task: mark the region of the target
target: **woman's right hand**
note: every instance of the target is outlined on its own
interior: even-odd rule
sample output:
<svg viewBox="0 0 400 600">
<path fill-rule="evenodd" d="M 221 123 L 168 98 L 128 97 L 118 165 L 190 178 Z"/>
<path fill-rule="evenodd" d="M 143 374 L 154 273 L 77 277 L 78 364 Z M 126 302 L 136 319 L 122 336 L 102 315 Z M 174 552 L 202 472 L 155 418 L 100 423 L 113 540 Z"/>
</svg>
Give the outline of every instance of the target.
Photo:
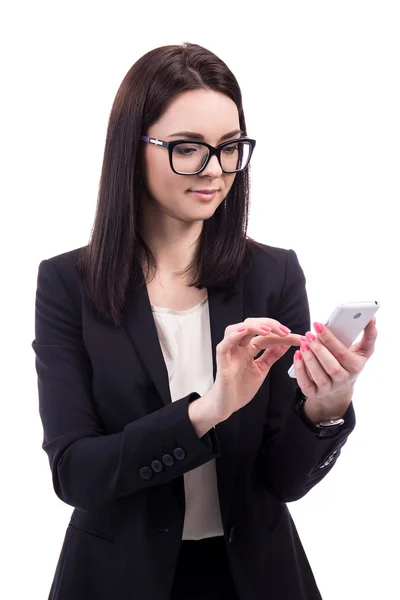
<svg viewBox="0 0 400 600">
<path fill-rule="evenodd" d="M 230 417 L 233 413 L 250 402 L 258 391 L 273 364 L 283 356 L 292 345 L 300 346 L 300 335 L 292 334 L 286 327 L 276 320 L 267 318 L 247 318 L 244 322 L 228 326 L 223 339 L 216 347 L 216 354 L 217 372 L 214 384 L 204 397 L 207 401 L 209 408 L 215 416 L 217 423 Z M 254 359 L 261 349 L 265 349 L 264 353 L 258 359 Z M 266 330 L 261 328 L 266 326 Z"/>
</svg>

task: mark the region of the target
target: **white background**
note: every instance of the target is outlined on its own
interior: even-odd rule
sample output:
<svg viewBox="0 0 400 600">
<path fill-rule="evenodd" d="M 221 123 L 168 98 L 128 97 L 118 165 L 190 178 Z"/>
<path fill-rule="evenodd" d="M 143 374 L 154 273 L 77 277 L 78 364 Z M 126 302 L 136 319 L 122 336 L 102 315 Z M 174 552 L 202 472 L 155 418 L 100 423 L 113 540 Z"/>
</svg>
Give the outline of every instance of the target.
<svg viewBox="0 0 400 600">
<path fill-rule="evenodd" d="M 169 2 L 13 2 L 2 16 L 1 199 L 2 339 L 1 514 L 2 571 L 0 596 L 6 600 L 47 598 L 71 510 L 53 492 L 47 457 L 43 451 L 32 343 L 34 336 L 34 302 L 39 261 L 87 244 L 93 221 L 108 117 L 114 96 L 126 72 L 141 55 L 154 47 L 186 41 L 202 44 L 224 59 L 241 84 L 249 136 L 258 139 L 252 163 L 252 199 L 249 235 L 265 243 L 295 250 L 306 275 L 312 320 L 325 320 L 337 302 L 376 299 L 382 303 L 376 319 L 379 333 L 375 354 L 358 380 L 354 402 L 358 423 L 332 472 L 302 500 L 289 504 L 324 600 L 400 598 L 398 576 L 400 527 L 398 514 L 399 442 L 398 331 L 399 221 L 400 90 L 399 86 L 400 22 L 397 2 L 356 0 L 276 2 Z"/>
</svg>

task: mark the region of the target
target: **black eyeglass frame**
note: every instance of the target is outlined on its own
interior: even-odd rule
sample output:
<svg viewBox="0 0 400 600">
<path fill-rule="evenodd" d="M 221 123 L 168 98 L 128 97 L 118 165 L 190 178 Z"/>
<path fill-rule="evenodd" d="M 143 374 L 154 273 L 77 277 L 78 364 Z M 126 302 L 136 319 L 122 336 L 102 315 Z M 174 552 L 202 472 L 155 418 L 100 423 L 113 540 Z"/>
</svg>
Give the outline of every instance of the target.
<svg viewBox="0 0 400 600">
<path fill-rule="evenodd" d="M 141 140 L 168 149 L 170 166 L 173 172 L 179 175 L 192 175 L 201 173 L 206 167 L 213 155 L 217 156 L 218 161 L 222 171 L 227 174 L 231 174 L 244 171 L 248 167 L 256 144 L 256 140 L 246 137 L 234 139 L 224 142 L 216 147 L 212 146 L 207 143 L 195 140 L 176 140 L 169 142 L 147 136 L 141 135 Z M 200 169 L 197 171 L 189 173 L 182 173 L 174 169 L 172 154 L 175 146 L 183 143 L 193 143 L 204 146 L 210 151 L 207 159 Z M 250 151 L 246 166 L 244 168 L 231 171 L 224 170 L 221 164 L 220 158 L 220 154 L 224 147 L 236 142 L 248 142 L 250 146 Z"/>
</svg>

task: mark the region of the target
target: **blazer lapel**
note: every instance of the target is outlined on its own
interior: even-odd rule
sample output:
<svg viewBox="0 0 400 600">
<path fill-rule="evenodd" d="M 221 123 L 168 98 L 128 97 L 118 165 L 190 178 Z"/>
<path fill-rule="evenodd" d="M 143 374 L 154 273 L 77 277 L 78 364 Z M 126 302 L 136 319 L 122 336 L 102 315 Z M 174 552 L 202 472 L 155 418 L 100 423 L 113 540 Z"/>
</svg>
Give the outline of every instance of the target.
<svg viewBox="0 0 400 600">
<path fill-rule="evenodd" d="M 216 459 L 217 479 L 222 520 L 226 531 L 228 531 L 231 502 L 233 495 L 233 486 L 236 466 L 237 450 L 237 443 L 239 431 L 241 412 L 237 410 L 230 418 L 218 424 L 215 428 L 220 441 L 220 456 Z M 213 374 L 215 382 L 217 368 L 216 363 L 216 346 L 224 337 L 226 326 L 242 322 L 244 318 L 243 295 L 243 285 L 240 285 L 237 292 L 226 293 L 221 290 L 209 290 L 209 301 L 213 364 Z"/>
<path fill-rule="evenodd" d="M 168 373 L 162 352 L 147 290 L 142 270 L 141 269 L 142 285 L 133 292 L 127 313 L 127 321 L 124 325 L 131 340 L 134 345 L 158 392 L 160 399 L 160 408 L 171 402 Z M 216 346 L 223 339 L 226 327 L 243 321 L 244 316 L 243 299 L 243 284 L 239 284 L 237 291 L 208 289 L 213 369 L 213 378 L 215 382 L 217 369 L 216 360 Z M 237 411 L 229 418 L 215 427 L 221 444 L 221 454 L 216 460 L 219 493 L 223 518 L 228 516 L 235 470 L 236 443 L 240 417 L 240 411 Z M 182 477 L 182 489 L 179 497 L 184 495 Z"/>
<path fill-rule="evenodd" d="M 127 311 L 127 321 L 124 325 L 134 345 L 160 396 L 160 408 L 164 405 L 171 403 L 171 398 L 169 384 L 169 376 L 160 345 L 152 311 L 149 297 L 142 270 L 140 270 L 142 285 L 133 292 Z"/>
</svg>

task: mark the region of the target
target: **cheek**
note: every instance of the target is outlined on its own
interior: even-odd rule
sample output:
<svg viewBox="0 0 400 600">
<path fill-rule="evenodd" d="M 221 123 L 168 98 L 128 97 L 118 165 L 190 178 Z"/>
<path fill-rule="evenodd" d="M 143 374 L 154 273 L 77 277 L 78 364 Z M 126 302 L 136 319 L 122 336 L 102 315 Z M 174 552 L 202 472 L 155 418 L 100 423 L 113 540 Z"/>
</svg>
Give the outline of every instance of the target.
<svg viewBox="0 0 400 600">
<path fill-rule="evenodd" d="M 184 180 L 184 177 L 175 174 L 170 167 L 168 157 L 158 157 L 145 160 L 146 183 L 150 192 L 156 199 L 161 201 L 168 198 L 172 194 L 178 192 L 183 192 L 190 187 Z"/>
<path fill-rule="evenodd" d="M 232 174 L 234 175 L 226 175 L 225 184 L 225 196 L 228 194 L 236 178 L 236 174 Z"/>
</svg>

